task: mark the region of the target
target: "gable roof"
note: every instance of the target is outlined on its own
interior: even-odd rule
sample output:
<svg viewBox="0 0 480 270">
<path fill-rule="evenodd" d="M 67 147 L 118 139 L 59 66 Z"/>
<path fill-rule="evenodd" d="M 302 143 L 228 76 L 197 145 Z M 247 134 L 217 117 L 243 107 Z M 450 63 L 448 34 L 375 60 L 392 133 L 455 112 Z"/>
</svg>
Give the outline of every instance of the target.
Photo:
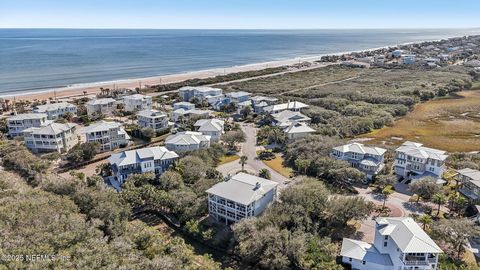
<svg viewBox="0 0 480 270">
<path fill-rule="evenodd" d="M 103 131 L 113 129 L 122 127 L 121 126 L 121 124 L 117 122 L 111 122 L 103 121 L 102 119 L 102 121 L 94 123 L 88 126 L 87 126 L 83 129 L 83 133 L 89 133 Z"/>
<path fill-rule="evenodd" d="M 345 257 L 377 264 L 387 266 L 393 266 L 392 260 L 388 254 L 382 254 L 371 244 L 361 241 L 345 238 L 344 237 L 342 244 L 340 255 Z"/>
<path fill-rule="evenodd" d="M 148 118 L 165 117 L 167 117 L 166 113 L 165 113 L 161 111 L 152 109 L 153 110 L 144 110 L 137 112 L 137 116 L 140 116 Z"/>
<path fill-rule="evenodd" d="M 216 195 L 236 202 L 244 205 L 248 205 L 253 202 L 263 197 L 263 195 L 269 192 L 276 187 L 279 183 L 273 181 L 252 175 L 244 173 L 238 173 L 230 178 L 229 180 L 219 183 L 215 185 L 206 191 L 207 193 Z"/>
<path fill-rule="evenodd" d="M 201 119 L 197 121 L 196 122 L 194 125 L 195 127 L 199 127 L 198 130 L 199 131 L 203 132 L 210 131 L 219 132 L 223 131 L 224 125 L 224 121 L 219 119 L 214 119 L 216 118 L 212 119 Z"/>
<path fill-rule="evenodd" d="M 116 102 L 116 100 L 112 98 L 102 98 L 98 99 L 93 99 L 86 102 L 86 105 L 102 105 L 110 103 L 112 103 Z"/>
<path fill-rule="evenodd" d="M 196 145 L 202 143 L 200 142 L 210 141 L 211 136 L 205 135 L 201 134 L 203 133 L 197 132 L 186 131 L 184 132 L 180 132 L 176 134 L 168 136 L 165 141 L 165 144 L 184 145 Z"/>
<path fill-rule="evenodd" d="M 264 110 L 268 112 L 285 110 L 298 109 L 300 109 L 308 107 L 308 105 L 298 101 L 294 101 L 293 102 L 283 103 L 281 104 L 277 104 L 265 107 Z"/>
<path fill-rule="evenodd" d="M 401 146 L 396 149 L 396 151 L 405 153 L 407 155 L 419 158 L 427 159 L 427 158 L 444 161 L 448 156 L 447 154 L 446 156 L 446 151 L 425 147 L 422 144 L 408 141 L 405 141 Z"/>
<path fill-rule="evenodd" d="M 443 252 L 440 248 L 421 228 L 411 217 L 399 217 L 397 218 L 381 218 L 377 219 L 377 226 L 378 232 L 382 235 L 386 235 L 390 236 L 400 250 L 405 253 L 439 253 Z"/>
<path fill-rule="evenodd" d="M 139 94 L 136 94 L 132 95 L 126 96 L 122 99 L 127 100 L 139 100 L 148 99 L 152 99 L 152 97 L 145 95 Z"/>
<path fill-rule="evenodd" d="M 470 178 L 469 182 L 470 182 L 478 187 L 480 187 L 480 171 L 468 168 L 464 168 L 466 169 L 457 170 L 458 173 L 467 177 Z"/>
<path fill-rule="evenodd" d="M 288 110 L 285 110 L 278 113 L 272 114 L 272 116 L 276 121 L 281 123 L 286 122 L 298 121 L 299 122 L 303 121 L 306 122 L 311 120 L 311 118 L 299 112 L 296 112 Z"/>
<path fill-rule="evenodd" d="M 315 132 L 315 130 L 311 128 L 306 124 L 301 122 L 292 122 L 290 126 L 286 127 L 284 131 L 288 134 L 299 133 L 310 133 Z"/>
<path fill-rule="evenodd" d="M 344 153 L 348 152 L 352 152 L 361 154 L 365 154 L 378 155 L 380 156 L 384 154 L 387 150 L 382 148 L 376 147 L 372 147 L 366 146 L 360 143 L 355 142 L 353 143 L 352 143 L 336 147 L 333 148 L 333 149 Z"/>
<path fill-rule="evenodd" d="M 73 123 L 68 123 L 64 124 L 60 123 L 50 123 L 50 124 L 40 127 L 32 127 L 24 130 L 24 133 L 29 133 L 43 135 L 56 135 L 66 131 L 70 130 L 77 125 Z"/>
<path fill-rule="evenodd" d="M 42 105 L 35 106 L 34 111 L 37 112 L 43 113 L 44 112 L 57 110 L 63 108 L 76 108 L 76 106 L 72 104 L 65 102 L 61 102 L 57 103 L 53 103 Z"/>
<path fill-rule="evenodd" d="M 164 147 L 155 146 L 157 147 L 151 147 L 134 150 L 126 151 L 119 153 L 114 154 L 108 159 L 110 164 L 114 164 L 118 166 L 137 164 L 147 159 L 160 160 L 172 159 L 180 157 L 176 153 L 167 149 Z"/>
<path fill-rule="evenodd" d="M 43 113 L 25 113 L 23 114 L 19 114 L 11 116 L 6 119 L 9 121 L 13 120 L 16 121 L 20 121 L 32 119 L 38 119 L 47 118 L 47 114 Z"/>
</svg>

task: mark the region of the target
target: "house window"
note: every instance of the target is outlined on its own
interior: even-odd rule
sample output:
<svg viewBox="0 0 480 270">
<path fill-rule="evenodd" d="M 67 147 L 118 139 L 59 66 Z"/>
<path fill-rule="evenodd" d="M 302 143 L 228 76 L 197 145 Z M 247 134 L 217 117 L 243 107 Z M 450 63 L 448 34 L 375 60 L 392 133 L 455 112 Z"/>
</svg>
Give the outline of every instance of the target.
<svg viewBox="0 0 480 270">
<path fill-rule="evenodd" d="M 349 258 L 349 262 L 352 262 L 352 258 Z"/>
<path fill-rule="evenodd" d="M 384 242 L 383 245 L 385 247 L 387 247 L 388 243 L 389 242 Z"/>
<path fill-rule="evenodd" d="M 365 265 L 366 263 L 366 261 L 362 261 L 362 264 Z"/>
<path fill-rule="evenodd" d="M 387 235 L 383 238 L 386 240 L 388 240 L 388 235 Z"/>
</svg>

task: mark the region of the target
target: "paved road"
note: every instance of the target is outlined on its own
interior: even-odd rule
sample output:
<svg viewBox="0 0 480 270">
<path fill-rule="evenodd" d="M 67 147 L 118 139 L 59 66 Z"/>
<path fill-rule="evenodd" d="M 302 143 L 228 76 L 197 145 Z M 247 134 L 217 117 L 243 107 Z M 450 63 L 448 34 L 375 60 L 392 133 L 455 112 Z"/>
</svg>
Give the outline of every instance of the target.
<svg viewBox="0 0 480 270">
<path fill-rule="evenodd" d="M 241 149 L 239 155 L 247 156 L 248 159 L 245 168 L 246 171 L 251 173 L 258 174 L 259 170 L 264 168 L 269 170 L 271 174 L 271 180 L 275 181 L 279 183 L 279 189 L 283 188 L 285 184 L 289 182 L 289 179 L 280 174 L 266 166 L 262 161 L 257 159 L 256 151 L 259 149 L 256 145 L 256 140 L 257 128 L 252 124 L 247 124 L 241 123 L 241 129 L 246 133 L 246 142 L 242 144 Z M 225 176 L 229 174 L 232 175 L 236 173 L 242 169 L 238 159 L 229 163 L 221 165 L 217 169 L 225 175 Z"/>
</svg>

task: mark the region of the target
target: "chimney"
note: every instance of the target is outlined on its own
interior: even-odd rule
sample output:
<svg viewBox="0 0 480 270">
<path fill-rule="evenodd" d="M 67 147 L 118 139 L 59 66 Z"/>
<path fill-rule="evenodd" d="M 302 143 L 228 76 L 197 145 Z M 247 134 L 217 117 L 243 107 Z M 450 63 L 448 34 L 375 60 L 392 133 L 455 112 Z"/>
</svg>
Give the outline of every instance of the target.
<svg viewBox="0 0 480 270">
<path fill-rule="evenodd" d="M 261 188 L 261 184 L 258 182 L 256 182 L 255 186 L 255 190 L 256 190 Z"/>
</svg>

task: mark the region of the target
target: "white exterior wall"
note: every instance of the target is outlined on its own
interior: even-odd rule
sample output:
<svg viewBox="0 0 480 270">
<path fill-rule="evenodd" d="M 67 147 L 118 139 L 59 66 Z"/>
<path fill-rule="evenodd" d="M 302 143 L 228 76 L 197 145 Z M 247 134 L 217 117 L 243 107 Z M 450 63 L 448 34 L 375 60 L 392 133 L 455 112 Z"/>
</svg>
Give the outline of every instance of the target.
<svg viewBox="0 0 480 270">
<path fill-rule="evenodd" d="M 22 136 L 22 132 L 26 129 L 32 127 L 40 127 L 46 124 L 47 117 L 45 113 L 45 117 L 38 119 L 39 118 L 33 119 L 13 120 L 7 120 L 8 134 L 12 137 Z"/>
<path fill-rule="evenodd" d="M 214 141 L 219 141 L 221 137 L 223 132 L 221 131 L 202 131 L 204 132 L 200 132 L 204 135 L 211 136 L 211 140 Z"/>
<path fill-rule="evenodd" d="M 130 98 L 128 98 L 128 96 L 124 98 L 124 110 L 127 112 L 131 112 L 145 110 L 150 110 L 152 107 L 152 97 L 147 96 L 143 96 L 145 97 L 141 99 Z"/>
<path fill-rule="evenodd" d="M 88 116 L 92 116 L 93 113 L 99 114 L 100 113 L 104 115 L 112 115 L 113 111 L 115 108 L 115 103 L 113 102 L 109 102 L 111 103 L 103 104 L 95 104 L 97 105 L 86 104 L 87 112 Z"/>
<path fill-rule="evenodd" d="M 165 129 L 168 128 L 168 119 L 165 115 L 164 117 L 158 116 L 147 117 L 141 116 L 137 116 L 138 120 L 138 125 L 142 128 L 146 128 L 148 127 L 153 129 L 156 131 L 160 131 Z"/>
<path fill-rule="evenodd" d="M 127 145 L 128 141 L 125 136 L 125 134 L 119 134 L 120 128 L 114 128 L 116 129 L 103 130 L 103 131 L 87 133 L 86 136 L 86 142 L 98 142 L 100 145 L 100 151 L 110 151 L 120 147 L 122 145 Z"/>
<path fill-rule="evenodd" d="M 42 113 L 46 113 L 49 120 L 55 120 L 63 116 L 68 112 L 74 114 L 72 115 L 76 115 L 77 113 L 77 109 L 74 105 L 70 104 L 67 106 L 58 108 L 58 109 L 47 110 L 44 112 Z M 38 110 L 33 110 L 34 112 L 38 112 Z"/>
<path fill-rule="evenodd" d="M 389 266 L 387 266 L 366 262 L 363 265 L 363 261 L 351 258 L 346 257 L 342 257 L 342 262 L 346 264 L 350 264 L 352 267 L 352 269 L 365 270 L 391 270 L 395 269 L 396 270 L 398 268 L 392 268 Z"/>
<path fill-rule="evenodd" d="M 60 153 L 65 152 L 69 150 L 78 143 L 78 138 L 75 132 L 75 127 L 69 131 L 67 131 L 54 135 L 48 136 L 50 135 L 32 134 L 25 134 L 24 139 L 25 144 L 28 149 L 35 153 L 39 153 L 52 152 L 56 151 Z"/>
</svg>

